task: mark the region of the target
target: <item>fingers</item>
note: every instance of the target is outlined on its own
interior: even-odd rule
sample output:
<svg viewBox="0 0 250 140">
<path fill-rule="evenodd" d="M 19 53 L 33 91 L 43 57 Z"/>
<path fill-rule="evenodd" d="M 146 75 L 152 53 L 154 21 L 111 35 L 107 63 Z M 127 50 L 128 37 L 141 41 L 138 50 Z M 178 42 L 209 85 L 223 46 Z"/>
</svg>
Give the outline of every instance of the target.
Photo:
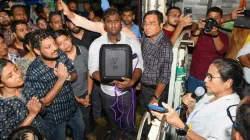
<svg viewBox="0 0 250 140">
<path fill-rule="evenodd" d="M 162 101 L 162 106 L 168 110 L 168 112 L 173 112 L 174 111 L 175 113 L 175 110 L 169 105 L 163 102 Z"/>
<path fill-rule="evenodd" d="M 160 120 L 162 120 L 163 113 L 160 113 L 152 110 L 149 112 L 151 112 L 153 116 L 155 116 Z"/>
<path fill-rule="evenodd" d="M 130 81 L 130 79 L 125 77 L 123 77 L 121 78 L 125 81 Z"/>
</svg>

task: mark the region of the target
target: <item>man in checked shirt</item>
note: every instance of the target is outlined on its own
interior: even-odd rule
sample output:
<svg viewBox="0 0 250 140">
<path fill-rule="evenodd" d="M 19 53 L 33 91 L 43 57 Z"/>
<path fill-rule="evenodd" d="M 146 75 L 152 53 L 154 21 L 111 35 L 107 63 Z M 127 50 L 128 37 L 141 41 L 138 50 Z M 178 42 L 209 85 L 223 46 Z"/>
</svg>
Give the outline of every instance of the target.
<svg viewBox="0 0 250 140">
<path fill-rule="evenodd" d="M 162 29 L 163 27 L 163 14 L 156 10 L 151 10 L 153 11 L 148 11 L 145 15 L 143 19 L 143 26 L 145 34 L 142 40 L 142 53 L 144 64 L 144 71 L 142 75 L 141 82 L 141 87 L 140 102 L 142 114 L 146 112 L 147 108 L 146 108 L 149 103 L 153 104 L 154 103 L 158 103 L 160 106 L 162 101 L 165 102 L 167 101 L 168 93 L 168 86 L 170 79 L 171 71 L 171 67 L 173 58 L 172 45 L 168 37 L 164 33 Z"/>
</svg>

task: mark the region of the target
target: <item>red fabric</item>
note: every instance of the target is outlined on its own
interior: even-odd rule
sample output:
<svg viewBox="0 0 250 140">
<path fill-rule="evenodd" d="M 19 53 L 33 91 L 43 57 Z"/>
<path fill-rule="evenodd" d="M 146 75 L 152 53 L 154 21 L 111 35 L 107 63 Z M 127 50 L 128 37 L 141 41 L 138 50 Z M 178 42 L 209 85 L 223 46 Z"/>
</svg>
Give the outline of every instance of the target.
<svg viewBox="0 0 250 140">
<path fill-rule="evenodd" d="M 173 37 L 174 31 L 170 31 L 163 29 L 165 34 L 166 34 L 169 39 L 171 39 L 172 35 Z"/>
<path fill-rule="evenodd" d="M 15 41 L 14 41 L 9 45 L 7 46 L 10 48 L 16 49 L 18 54 L 22 57 L 26 55 L 27 53 L 29 53 L 24 50 L 17 48 L 15 44 Z"/>
<path fill-rule="evenodd" d="M 191 65 L 190 74 L 196 78 L 200 80 L 204 80 L 206 76 L 206 74 L 210 64 L 215 60 L 220 58 L 224 58 L 224 56 L 227 51 L 229 47 L 229 39 L 228 35 L 222 32 L 219 32 L 219 36 L 224 45 L 224 47 L 222 50 L 218 51 L 216 51 L 216 50 L 213 39 L 212 37 L 204 35 L 201 35 L 198 40 L 193 52 Z"/>
</svg>

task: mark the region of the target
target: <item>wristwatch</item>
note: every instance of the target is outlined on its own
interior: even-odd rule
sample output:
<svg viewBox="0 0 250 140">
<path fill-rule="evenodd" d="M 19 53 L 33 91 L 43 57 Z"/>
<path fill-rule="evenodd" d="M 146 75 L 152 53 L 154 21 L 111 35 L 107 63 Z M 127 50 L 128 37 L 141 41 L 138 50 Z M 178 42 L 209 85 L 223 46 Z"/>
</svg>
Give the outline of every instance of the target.
<svg viewBox="0 0 250 140">
<path fill-rule="evenodd" d="M 176 133 L 181 136 L 186 136 L 189 129 L 189 127 L 186 123 L 185 126 L 183 129 L 176 129 Z"/>
<path fill-rule="evenodd" d="M 154 98 L 158 101 L 162 98 L 159 96 L 153 95 Z"/>
</svg>

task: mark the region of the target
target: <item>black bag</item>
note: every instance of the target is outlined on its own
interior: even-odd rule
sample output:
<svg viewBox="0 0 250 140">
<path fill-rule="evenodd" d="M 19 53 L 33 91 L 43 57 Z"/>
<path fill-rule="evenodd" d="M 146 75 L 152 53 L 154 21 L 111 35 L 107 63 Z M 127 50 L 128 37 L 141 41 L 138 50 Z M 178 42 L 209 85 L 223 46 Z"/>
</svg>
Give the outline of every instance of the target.
<svg viewBox="0 0 250 140">
<path fill-rule="evenodd" d="M 117 80 L 122 81 L 121 77 L 131 78 L 132 76 L 132 50 L 130 46 L 126 44 L 103 44 L 101 48 L 99 54 L 100 52 L 99 63 L 99 67 L 101 82 L 106 83 L 112 82 L 113 80 Z"/>
</svg>

